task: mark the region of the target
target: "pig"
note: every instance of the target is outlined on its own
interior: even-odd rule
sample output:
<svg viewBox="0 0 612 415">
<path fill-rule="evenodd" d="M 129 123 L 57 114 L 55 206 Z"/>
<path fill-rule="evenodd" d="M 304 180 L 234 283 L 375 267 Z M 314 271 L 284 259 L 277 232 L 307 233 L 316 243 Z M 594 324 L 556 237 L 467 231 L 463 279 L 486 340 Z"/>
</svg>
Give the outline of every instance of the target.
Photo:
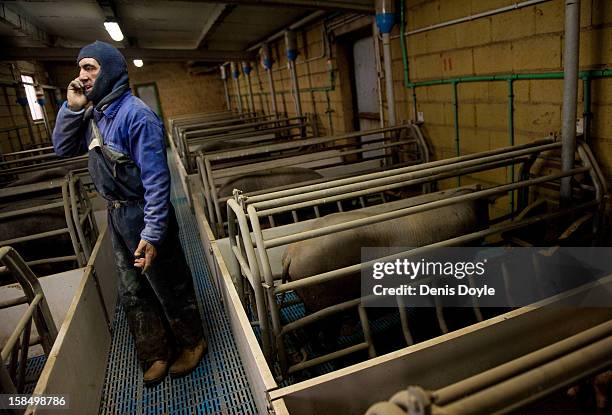
<svg viewBox="0 0 612 415">
<path fill-rule="evenodd" d="M 200 151 L 205 152 L 210 152 L 228 149 L 233 149 L 246 146 L 253 144 L 247 141 L 241 140 L 213 140 L 194 146 L 191 150 L 192 152 L 196 152 Z"/>
<path fill-rule="evenodd" d="M 0 242 L 12 239 L 59 229 L 67 228 L 65 212 L 63 207 L 54 208 L 4 219 L 0 219 Z M 27 262 L 45 258 L 74 255 L 74 249 L 69 234 L 63 234 L 14 244 L 14 247 Z M 50 203 L 61 199 L 61 190 L 56 188 L 9 198 L 3 198 L 0 202 L 0 213 L 9 212 Z M 82 162 L 65 166 L 52 168 L 27 175 L 12 183 L 9 187 L 14 187 L 47 181 L 62 179 L 72 170 L 82 167 Z M 65 261 L 56 263 L 35 265 L 31 267 L 38 276 L 53 274 L 76 268 L 76 261 Z"/>
<path fill-rule="evenodd" d="M 324 178 L 322 175 L 311 169 L 299 167 L 281 167 L 272 169 L 253 172 L 244 175 L 231 177 L 222 184 L 218 192 L 219 197 L 224 197 L 231 196 L 234 189 L 239 189 L 244 193 L 248 193 L 283 186 Z"/>
<path fill-rule="evenodd" d="M 81 159 L 62 166 L 51 167 L 41 170 L 36 170 L 29 172 L 21 173 L 17 179 L 9 182 L 6 186 L 9 187 L 14 187 L 29 184 L 37 183 L 65 177 L 72 171 L 87 168 L 88 159 Z"/>
<path fill-rule="evenodd" d="M 488 215 L 485 202 L 477 201 L 467 201 L 378 223 L 293 243 L 287 247 L 282 257 L 283 279 L 294 281 L 335 269 L 361 263 L 361 247 L 419 247 L 476 231 L 486 225 Z M 302 299 L 307 313 L 313 313 L 329 306 L 360 297 L 360 282 L 358 274 L 296 290 L 296 294 Z M 357 211 L 331 214 L 313 222 L 308 229 L 315 229 L 371 216 L 371 214 Z M 469 189 L 463 189 L 455 192 L 452 196 L 474 191 Z"/>
</svg>

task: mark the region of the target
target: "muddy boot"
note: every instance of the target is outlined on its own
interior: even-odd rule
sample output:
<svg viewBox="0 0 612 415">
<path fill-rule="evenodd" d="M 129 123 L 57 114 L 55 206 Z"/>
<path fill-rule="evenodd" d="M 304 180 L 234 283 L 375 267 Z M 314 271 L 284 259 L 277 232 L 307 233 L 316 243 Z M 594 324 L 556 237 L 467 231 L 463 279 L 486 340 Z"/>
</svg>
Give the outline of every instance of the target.
<svg viewBox="0 0 612 415">
<path fill-rule="evenodd" d="M 153 386 L 157 384 L 162 381 L 165 377 L 168 371 L 168 361 L 164 360 L 155 360 L 148 369 L 143 376 L 143 382 L 145 386 Z"/>
<path fill-rule="evenodd" d="M 171 365 L 169 370 L 170 376 L 174 378 L 183 376 L 188 374 L 197 367 L 199 362 L 207 349 L 207 344 L 205 340 L 202 340 L 192 348 L 185 348 L 175 362 Z"/>
</svg>

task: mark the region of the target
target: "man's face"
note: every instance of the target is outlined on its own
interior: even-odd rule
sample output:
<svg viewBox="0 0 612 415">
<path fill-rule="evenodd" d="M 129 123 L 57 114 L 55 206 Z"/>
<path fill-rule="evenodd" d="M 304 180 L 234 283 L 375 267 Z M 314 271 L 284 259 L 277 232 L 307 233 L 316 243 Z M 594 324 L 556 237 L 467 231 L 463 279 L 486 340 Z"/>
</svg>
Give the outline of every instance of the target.
<svg viewBox="0 0 612 415">
<path fill-rule="evenodd" d="M 96 79 L 100 71 L 100 66 L 98 62 L 93 58 L 84 58 L 78 63 L 80 70 L 79 79 L 82 83 L 84 87 L 84 92 L 86 95 L 90 93 L 93 88 Z"/>
</svg>

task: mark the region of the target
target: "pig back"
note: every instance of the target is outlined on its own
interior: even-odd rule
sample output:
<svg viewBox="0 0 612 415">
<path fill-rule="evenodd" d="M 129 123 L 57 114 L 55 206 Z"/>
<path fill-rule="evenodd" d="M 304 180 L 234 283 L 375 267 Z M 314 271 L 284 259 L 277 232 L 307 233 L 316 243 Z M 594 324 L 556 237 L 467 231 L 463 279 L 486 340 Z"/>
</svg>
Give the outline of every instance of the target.
<svg viewBox="0 0 612 415">
<path fill-rule="evenodd" d="M 299 183 L 322 178 L 323 176 L 311 169 L 299 167 L 281 167 L 262 171 L 258 171 L 243 175 L 229 178 L 221 187 L 218 193 L 220 197 L 232 196 L 233 189 L 238 189 L 246 193 Z"/>
<path fill-rule="evenodd" d="M 402 247 L 413 248 L 427 245 L 476 231 L 487 225 L 486 205 L 478 201 L 467 201 L 422 212 L 382 222 L 303 241 L 289 245 L 283 257 L 283 266 L 288 279 L 297 280 L 336 269 L 361 263 L 361 247 L 384 247 L 393 248 Z M 303 300 L 307 312 L 311 313 L 341 302 L 360 297 L 360 274 L 356 273 L 339 279 L 296 290 L 297 295 Z M 347 212 L 330 215 L 315 221 L 309 229 L 313 229 L 367 217 L 368 214 L 361 212 Z"/>
</svg>

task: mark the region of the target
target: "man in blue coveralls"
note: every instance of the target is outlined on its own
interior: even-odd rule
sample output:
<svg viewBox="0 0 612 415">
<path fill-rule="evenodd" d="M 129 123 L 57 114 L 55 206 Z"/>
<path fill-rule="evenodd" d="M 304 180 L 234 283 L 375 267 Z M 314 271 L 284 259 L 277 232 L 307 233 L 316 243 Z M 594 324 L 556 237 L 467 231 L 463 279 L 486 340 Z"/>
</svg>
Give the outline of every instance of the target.
<svg viewBox="0 0 612 415">
<path fill-rule="evenodd" d="M 77 61 L 81 73 L 68 85 L 67 100 L 59 111 L 52 139 L 55 151 L 59 156 L 74 156 L 89 152 L 89 171 L 97 191 L 108 203 L 108 228 L 111 236 L 119 278 L 119 296 L 135 341 L 138 358 L 143 365 L 144 373 L 143 380 L 146 385 L 152 385 L 162 381 L 168 372 L 174 377 L 185 375 L 197 366 L 206 349 L 201 320 L 195 296 L 192 277 L 179 241 L 177 220 L 170 199 L 170 177 L 166 157 L 163 126 L 154 112 L 130 92 L 126 61 L 118 49 L 106 43 L 97 41 L 81 49 Z M 169 366 L 175 347 L 179 355 Z"/>
</svg>

